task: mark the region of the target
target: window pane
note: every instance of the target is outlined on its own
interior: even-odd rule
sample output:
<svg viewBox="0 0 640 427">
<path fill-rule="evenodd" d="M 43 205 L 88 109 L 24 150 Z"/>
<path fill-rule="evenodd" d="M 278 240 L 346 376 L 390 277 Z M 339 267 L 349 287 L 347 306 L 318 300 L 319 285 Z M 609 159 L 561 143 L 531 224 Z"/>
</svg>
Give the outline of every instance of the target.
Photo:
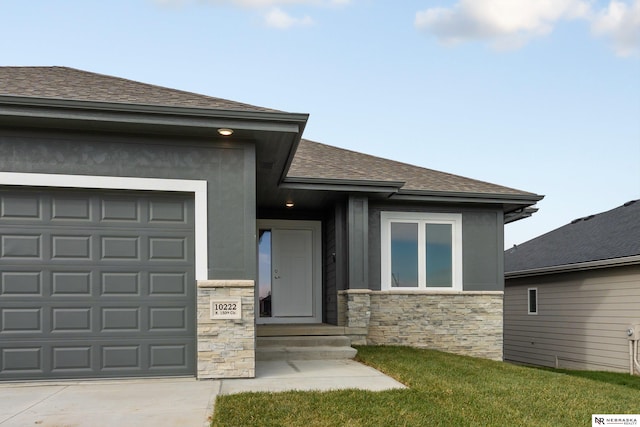
<svg viewBox="0 0 640 427">
<path fill-rule="evenodd" d="M 533 288 L 532 288 L 528 290 L 529 294 L 529 306 L 528 313 L 531 314 L 536 314 L 537 312 L 537 289 Z"/>
<path fill-rule="evenodd" d="M 418 223 L 391 223 L 391 287 L 418 287 Z"/>
<path fill-rule="evenodd" d="M 452 287 L 452 224 L 426 224 L 426 273 L 427 287 Z"/>
<path fill-rule="evenodd" d="M 259 229 L 259 240 L 258 249 L 259 257 L 258 266 L 259 270 L 258 275 L 260 310 L 259 317 L 271 317 L 271 275 L 272 265 L 271 230 L 267 229 Z"/>
</svg>

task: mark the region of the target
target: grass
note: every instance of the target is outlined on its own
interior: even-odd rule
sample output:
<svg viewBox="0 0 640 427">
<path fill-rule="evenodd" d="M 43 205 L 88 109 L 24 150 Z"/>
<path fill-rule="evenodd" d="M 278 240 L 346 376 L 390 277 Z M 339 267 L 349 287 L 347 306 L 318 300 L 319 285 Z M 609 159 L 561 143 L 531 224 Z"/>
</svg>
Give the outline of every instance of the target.
<svg viewBox="0 0 640 427">
<path fill-rule="evenodd" d="M 366 346 L 357 348 L 359 360 L 382 371 L 407 385 L 410 389 L 379 392 L 352 390 L 325 392 L 247 393 L 217 397 L 212 427 L 239 426 L 429 426 L 447 425 L 455 426 L 582 426 L 591 424 L 591 414 L 640 414 L 640 381 L 620 382 L 624 374 L 603 375 L 596 379 L 577 377 L 566 373 L 533 368 L 433 351 L 403 347 L 381 347 Z"/>
</svg>

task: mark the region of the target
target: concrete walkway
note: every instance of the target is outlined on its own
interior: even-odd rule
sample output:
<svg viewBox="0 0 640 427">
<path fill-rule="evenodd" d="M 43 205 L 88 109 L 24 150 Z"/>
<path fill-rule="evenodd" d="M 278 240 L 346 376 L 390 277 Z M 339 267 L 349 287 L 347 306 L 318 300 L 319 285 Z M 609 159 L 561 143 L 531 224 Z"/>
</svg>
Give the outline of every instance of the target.
<svg viewBox="0 0 640 427">
<path fill-rule="evenodd" d="M 216 396 L 220 394 L 230 394 L 253 391 L 274 392 L 290 390 L 326 390 L 352 388 L 378 391 L 405 387 L 401 384 L 374 369 L 350 360 L 300 361 L 257 362 L 257 377 L 252 379 L 210 380 L 197 381 L 192 378 L 83 381 L 24 383 L 0 383 L 0 427 L 42 426 L 47 427 L 109 427 L 113 426 L 124 427 L 151 426 L 157 427 L 192 426 L 197 427 L 208 426 Z"/>
</svg>

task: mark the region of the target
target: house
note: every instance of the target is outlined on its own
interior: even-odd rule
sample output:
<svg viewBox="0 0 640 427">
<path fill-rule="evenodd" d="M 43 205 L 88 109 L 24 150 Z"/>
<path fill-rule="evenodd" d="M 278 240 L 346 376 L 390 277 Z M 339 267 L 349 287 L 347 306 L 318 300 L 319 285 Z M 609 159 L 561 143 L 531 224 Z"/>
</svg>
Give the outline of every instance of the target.
<svg viewBox="0 0 640 427">
<path fill-rule="evenodd" d="M 640 200 L 634 200 L 609 211 L 577 219 L 564 226 L 505 251 L 504 360 L 536 365 L 574 369 L 630 372 L 630 349 L 627 330 L 630 326 L 640 324 Z"/>
<path fill-rule="evenodd" d="M 496 359 L 502 359 L 503 271 L 503 223 L 529 216 L 540 195 L 362 154 L 302 139 L 308 115 L 285 112 L 63 67 L 0 67 L 0 380 L 180 375 L 208 378 L 250 377 L 255 376 L 256 336 L 261 329 L 275 324 L 310 331 L 313 325 L 330 325 L 357 343 L 413 345 Z"/>
</svg>

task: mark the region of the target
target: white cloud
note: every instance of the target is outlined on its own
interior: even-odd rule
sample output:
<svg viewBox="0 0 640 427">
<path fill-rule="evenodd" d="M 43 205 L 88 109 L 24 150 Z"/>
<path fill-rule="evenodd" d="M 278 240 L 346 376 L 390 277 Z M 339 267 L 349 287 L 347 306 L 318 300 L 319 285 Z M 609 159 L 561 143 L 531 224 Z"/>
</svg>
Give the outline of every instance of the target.
<svg viewBox="0 0 640 427">
<path fill-rule="evenodd" d="M 301 18 L 296 18 L 288 14 L 279 8 L 272 8 L 264 17 L 264 21 L 267 26 L 272 28 L 281 29 L 288 29 L 295 26 L 309 26 L 313 24 L 313 20 L 307 15 Z"/>
<path fill-rule="evenodd" d="M 353 0 L 151 0 L 162 6 L 183 6 L 187 4 L 196 2 L 221 5 L 226 5 L 257 10 L 261 13 L 264 24 L 268 27 L 278 29 L 288 29 L 294 27 L 305 27 L 313 25 L 314 21 L 309 15 L 305 15 L 299 18 L 293 16 L 281 8 L 286 6 L 331 7 L 339 7 L 349 5 Z"/>
<path fill-rule="evenodd" d="M 283 6 L 300 5 L 328 7 L 329 6 L 344 6 L 349 4 L 352 0 L 198 0 L 202 3 L 221 4 L 225 4 L 249 8 L 269 8 Z M 197 0 L 152 0 L 161 5 L 182 5 L 195 2 Z"/>
<path fill-rule="evenodd" d="M 561 20 L 578 18 L 587 16 L 589 12 L 589 4 L 583 0 L 461 0 L 451 8 L 432 8 L 417 12 L 415 22 L 417 28 L 433 34 L 444 44 L 453 44 L 474 40 L 489 41 L 493 47 L 499 49 L 510 49 L 519 48 L 533 38 L 543 36 L 552 32 L 555 24 Z"/>
<path fill-rule="evenodd" d="M 623 57 L 640 55 L 640 0 L 610 0 L 607 6 L 598 11 L 591 10 L 592 0 L 460 0 L 452 8 L 431 8 L 417 12 L 414 23 L 417 28 L 433 35 L 443 44 L 452 45 L 469 41 L 486 41 L 493 47 L 500 50 L 519 48 L 534 38 L 548 35 L 562 20 L 581 19 L 590 23 L 592 34 L 609 39 L 616 54 Z"/>
<path fill-rule="evenodd" d="M 640 53 L 640 0 L 635 0 L 630 4 L 615 0 L 612 0 L 607 7 L 595 15 L 591 23 L 591 29 L 594 35 L 609 38 L 617 55 L 625 57 L 628 56 L 638 56 Z"/>
</svg>

